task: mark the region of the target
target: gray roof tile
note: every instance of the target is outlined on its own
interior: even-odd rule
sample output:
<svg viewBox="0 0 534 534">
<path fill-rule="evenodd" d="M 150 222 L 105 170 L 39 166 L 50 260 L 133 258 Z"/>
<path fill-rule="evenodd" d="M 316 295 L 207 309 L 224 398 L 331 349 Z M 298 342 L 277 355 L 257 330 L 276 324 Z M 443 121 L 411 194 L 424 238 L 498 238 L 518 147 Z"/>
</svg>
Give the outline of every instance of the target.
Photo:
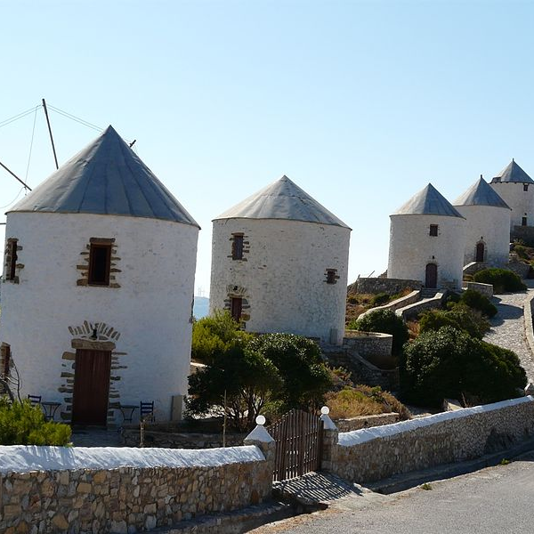
<svg viewBox="0 0 534 534">
<path fill-rule="evenodd" d="M 507 182 L 518 183 L 534 183 L 534 181 L 513 159 L 497 176 L 492 179 L 491 183 Z"/>
<path fill-rule="evenodd" d="M 339 226 L 349 228 L 349 227 L 284 175 L 283 177 L 264 188 L 218 216 L 214 220 L 235 218 L 256 219 L 282 219 L 316 223 Z"/>
<path fill-rule="evenodd" d="M 437 190 L 429 183 L 425 188 L 420 191 L 396 211 L 393 215 L 437 215 L 464 218 Z"/>
<path fill-rule="evenodd" d="M 199 226 L 185 209 L 123 140 L 110 125 L 99 137 L 62 166 L 25 198 L 9 211 L 17 212 L 89 213 L 94 214 L 127 216 L 168 220 L 195 226 Z"/>
<path fill-rule="evenodd" d="M 485 180 L 481 176 L 471 187 L 454 202 L 454 206 L 474 206 L 478 205 L 483 206 L 489 206 L 510 209 L 510 208 L 505 202 Z"/>
</svg>

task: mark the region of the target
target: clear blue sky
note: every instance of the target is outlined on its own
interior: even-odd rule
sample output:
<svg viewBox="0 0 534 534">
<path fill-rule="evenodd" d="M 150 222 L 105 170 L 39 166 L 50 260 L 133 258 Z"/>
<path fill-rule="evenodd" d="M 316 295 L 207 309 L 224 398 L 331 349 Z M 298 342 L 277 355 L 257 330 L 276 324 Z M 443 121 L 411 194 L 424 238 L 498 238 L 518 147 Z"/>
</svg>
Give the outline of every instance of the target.
<svg viewBox="0 0 534 534">
<path fill-rule="evenodd" d="M 111 123 L 126 140 L 137 139 L 136 152 L 201 224 L 196 287 L 209 291 L 211 219 L 285 173 L 352 228 L 349 280 L 387 268 L 389 214 L 430 181 L 452 202 L 483 173 L 488 180 L 513 158 L 534 177 L 533 129 L 534 117 L 534 2 L 508 1 L 273 1 L 16 1 L 0 1 L 0 121 L 39 104 L 43 96 L 53 105 L 103 128 Z M 0 129 L 0 160 L 24 178 L 26 174 L 34 114 Z M 64 162 L 99 133 L 51 112 L 59 159 Z M 34 187 L 54 170 L 43 114 L 38 111 L 28 182 Z M 0 207 L 10 203 L 19 192 L 19 184 L 0 168 Z"/>
</svg>

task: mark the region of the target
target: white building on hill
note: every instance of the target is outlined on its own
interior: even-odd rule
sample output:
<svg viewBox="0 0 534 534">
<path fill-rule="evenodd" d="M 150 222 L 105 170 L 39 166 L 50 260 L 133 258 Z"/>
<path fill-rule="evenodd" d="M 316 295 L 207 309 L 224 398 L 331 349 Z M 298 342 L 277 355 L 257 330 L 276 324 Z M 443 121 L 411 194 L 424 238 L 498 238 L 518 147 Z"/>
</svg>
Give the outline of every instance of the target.
<svg viewBox="0 0 534 534">
<path fill-rule="evenodd" d="M 511 215 L 510 230 L 512 231 L 514 226 L 534 226 L 534 180 L 512 159 L 511 163 L 496 176 L 492 180 L 490 185 L 499 195 L 512 210 Z"/>
<path fill-rule="evenodd" d="M 481 176 L 468 190 L 455 201 L 454 205 L 458 211 L 466 220 L 466 244 L 464 260 L 465 265 L 474 262 L 483 262 L 491 266 L 504 266 L 508 261 L 510 237 L 510 227 L 511 209 L 486 181 Z"/>
<path fill-rule="evenodd" d="M 387 278 L 421 280 L 425 287 L 430 288 L 447 287 L 457 289 L 461 288 L 465 241 L 465 218 L 429 183 L 424 189 L 419 192 L 391 216 L 389 256 Z"/>
<path fill-rule="evenodd" d="M 317 338 L 335 344 L 341 343 L 344 331 L 350 228 L 284 175 L 283 177 L 224 213 L 213 221 L 212 269 L 211 274 L 210 308 L 211 314 L 216 309 L 227 309 L 252 332 L 286 332 Z"/>
<path fill-rule="evenodd" d="M 190 361 L 191 313 L 199 225 L 110 126 L 102 135 L 54 173 L 7 214 L 5 263 L 1 292 L 2 314 L 0 332 L 2 373 L 12 372 L 14 362 L 20 374 L 23 395 L 40 395 L 42 400 L 62 403 L 58 413 L 63 421 L 101 425 L 121 421 L 120 405 L 138 405 L 140 401 L 154 401 L 157 419 L 170 419 L 172 398 L 186 393 Z"/>
</svg>

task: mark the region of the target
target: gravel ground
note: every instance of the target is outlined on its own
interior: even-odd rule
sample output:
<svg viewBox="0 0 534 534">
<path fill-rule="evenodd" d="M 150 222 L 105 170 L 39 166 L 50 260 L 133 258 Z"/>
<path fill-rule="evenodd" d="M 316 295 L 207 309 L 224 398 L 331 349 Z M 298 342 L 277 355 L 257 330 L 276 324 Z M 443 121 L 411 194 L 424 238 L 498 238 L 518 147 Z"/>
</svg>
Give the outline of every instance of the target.
<svg viewBox="0 0 534 534">
<path fill-rule="evenodd" d="M 526 342 L 523 312 L 523 305 L 529 292 L 534 290 L 534 280 L 527 280 L 526 282 L 529 287 L 528 292 L 504 294 L 497 295 L 493 300 L 498 308 L 498 314 L 491 320 L 492 328 L 486 335 L 484 339 L 489 342 L 514 351 L 519 356 L 522 365 L 527 373 L 530 382 L 534 382 L 534 358 Z"/>
</svg>

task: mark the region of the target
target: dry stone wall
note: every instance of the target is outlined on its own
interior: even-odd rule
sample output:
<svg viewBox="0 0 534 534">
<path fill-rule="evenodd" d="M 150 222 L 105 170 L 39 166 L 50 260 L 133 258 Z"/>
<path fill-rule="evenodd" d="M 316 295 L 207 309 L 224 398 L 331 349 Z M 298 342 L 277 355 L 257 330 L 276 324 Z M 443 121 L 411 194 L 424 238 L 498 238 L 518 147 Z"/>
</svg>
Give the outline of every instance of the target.
<svg viewBox="0 0 534 534">
<path fill-rule="evenodd" d="M 423 284 L 421 280 L 397 279 L 376 277 L 378 278 L 360 278 L 353 284 L 349 288 L 349 293 L 353 288 L 357 293 L 366 294 L 373 294 L 386 293 L 389 295 L 394 295 L 408 289 L 416 290 L 421 288 Z"/>
</svg>

